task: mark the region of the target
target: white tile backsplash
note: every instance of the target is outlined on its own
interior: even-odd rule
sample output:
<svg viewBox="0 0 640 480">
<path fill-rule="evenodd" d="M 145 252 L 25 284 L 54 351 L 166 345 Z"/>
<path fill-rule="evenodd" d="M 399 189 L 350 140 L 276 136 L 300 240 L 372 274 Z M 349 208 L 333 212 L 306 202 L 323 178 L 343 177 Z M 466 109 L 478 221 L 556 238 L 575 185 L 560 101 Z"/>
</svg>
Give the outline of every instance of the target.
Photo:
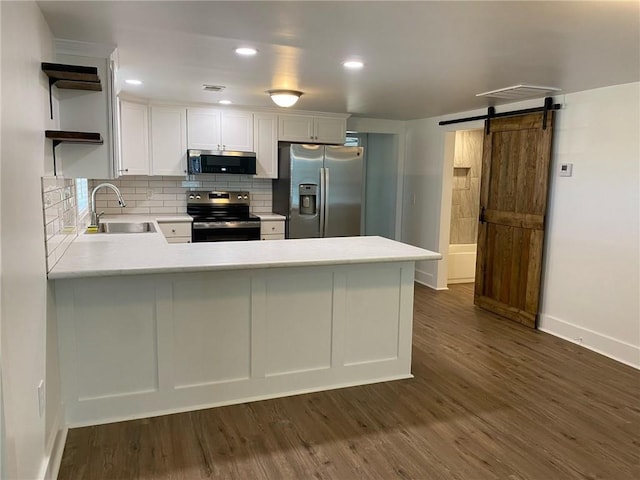
<svg viewBox="0 0 640 480">
<path fill-rule="evenodd" d="M 190 190 L 245 190 L 250 192 L 251 198 L 250 209 L 252 213 L 270 213 L 272 209 L 272 181 L 268 179 L 256 179 L 251 176 L 208 175 L 196 180 L 186 180 L 182 177 L 158 176 L 154 177 L 138 176 L 123 177 L 115 180 L 103 180 L 97 179 L 89 181 L 89 190 L 100 183 L 108 182 L 113 184 L 119 188 L 128 207 L 123 208 L 119 207 L 114 193 L 108 190 L 102 190 L 96 193 L 96 207 L 98 211 L 103 211 L 107 214 L 143 214 L 166 213 L 186 213 L 186 193 Z"/>
<path fill-rule="evenodd" d="M 59 177 L 42 177 L 43 219 L 44 223 L 47 272 L 49 272 L 60 258 L 77 235 L 79 222 L 77 217 L 75 180 Z"/>
<path fill-rule="evenodd" d="M 238 190 L 249 191 L 251 196 L 250 209 L 252 213 L 270 213 L 272 209 L 272 181 L 268 179 L 256 179 L 250 176 L 208 175 L 196 180 L 186 180 L 182 177 L 156 176 L 158 177 L 134 176 L 113 180 L 89 180 L 89 194 L 98 183 L 106 182 L 111 183 L 119 188 L 126 203 L 126 208 L 120 207 L 114 193 L 109 190 L 101 190 L 96 193 L 96 209 L 107 214 L 173 214 L 186 213 L 186 193 L 190 190 Z M 43 218 L 47 258 L 47 272 L 49 272 L 64 253 L 78 233 L 86 228 L 90 217 L 86 213 L 79 219 L 76 202 L 76 184 L 74 180 L 60 177 L 42 177 Z"/>
</svg>

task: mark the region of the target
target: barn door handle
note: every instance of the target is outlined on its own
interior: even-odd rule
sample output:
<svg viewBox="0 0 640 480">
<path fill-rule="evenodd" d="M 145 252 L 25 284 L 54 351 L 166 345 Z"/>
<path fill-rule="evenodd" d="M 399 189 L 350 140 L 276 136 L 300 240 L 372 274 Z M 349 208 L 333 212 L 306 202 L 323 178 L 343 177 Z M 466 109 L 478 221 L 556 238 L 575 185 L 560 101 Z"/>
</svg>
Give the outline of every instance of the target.
<svg viewBox="0 0 640 480">
<path fill-rule="evenodd" d="M 480 223 L 485 223 L 485 208 L 486 207 L 482 206 L 480 211 L 479 220 Z"/>
</svg>

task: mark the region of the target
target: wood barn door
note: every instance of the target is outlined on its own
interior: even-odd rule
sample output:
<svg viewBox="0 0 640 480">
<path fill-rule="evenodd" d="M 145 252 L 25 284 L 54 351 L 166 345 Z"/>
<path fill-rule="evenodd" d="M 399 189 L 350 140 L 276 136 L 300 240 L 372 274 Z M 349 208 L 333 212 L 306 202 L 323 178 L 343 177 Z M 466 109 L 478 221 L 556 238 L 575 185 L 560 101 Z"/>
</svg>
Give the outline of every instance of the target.
<svg viewBox="0 0 640 480">
<path fill-rule="evenodd" d="M 475 304 L 500 315 L 531 327 L 536 327 L 540 292 L 541 271 L 553 123 L 553 111 L 548 111 L 546 118 L 546 125 L 543 129 L 543 113 L 538 113 L 490 120 L 490 129 L 484 140 L 476 269 Z"/>
</svg>

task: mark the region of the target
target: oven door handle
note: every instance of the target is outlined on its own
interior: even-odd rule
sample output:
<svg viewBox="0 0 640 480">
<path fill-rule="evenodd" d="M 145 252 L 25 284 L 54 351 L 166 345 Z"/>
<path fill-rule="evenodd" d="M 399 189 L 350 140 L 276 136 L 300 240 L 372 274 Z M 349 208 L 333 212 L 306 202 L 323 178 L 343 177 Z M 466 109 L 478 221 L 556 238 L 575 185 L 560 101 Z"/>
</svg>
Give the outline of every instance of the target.
<svg viewBox="0 0 640 480">
<path fill-rule="evenodd" d="M 217 222 L 193 222 L 193 229 L 215 229 L 238 228 L 260 228 L 260 221 L 221 221 Z"/>
</svg>

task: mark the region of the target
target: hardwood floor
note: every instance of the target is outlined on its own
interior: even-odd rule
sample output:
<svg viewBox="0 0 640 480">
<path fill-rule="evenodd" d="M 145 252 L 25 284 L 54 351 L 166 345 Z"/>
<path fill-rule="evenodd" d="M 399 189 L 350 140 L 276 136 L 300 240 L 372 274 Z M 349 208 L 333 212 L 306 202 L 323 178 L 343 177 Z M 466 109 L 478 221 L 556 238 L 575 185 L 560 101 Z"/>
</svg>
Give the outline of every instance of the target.
<svg viewBox="0 0 640 480">
<path fill-rule="evenodd" d="M 416 284 L 414 328 L 413 379 L 343 389 L 133 421 L 70 430 L 58 479 L 356 479 L 613 479 L 640 479 L 640 372 L 571 343 L 497 317 L 474 306 L 472 285 L 455 285 L 448 291 L 437 292 Z"/>
</svg>

